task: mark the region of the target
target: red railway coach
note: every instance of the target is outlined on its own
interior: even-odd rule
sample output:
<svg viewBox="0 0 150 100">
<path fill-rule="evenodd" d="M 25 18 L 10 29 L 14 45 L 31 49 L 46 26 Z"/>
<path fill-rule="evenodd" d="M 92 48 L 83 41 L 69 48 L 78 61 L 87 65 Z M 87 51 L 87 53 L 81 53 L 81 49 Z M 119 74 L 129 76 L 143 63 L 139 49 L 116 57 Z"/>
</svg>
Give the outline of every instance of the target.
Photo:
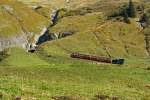
<svg viewBox="0 0 150 100">
<path fill-rule="evenodd" d="M 118 64 L 124 64 L 124 59 L 113 59 L 106 57 L 98 56 L 94 56 L 82 54 L 77 53 L 73 53 L 70 55 L 72 59 L 73 58 L 74 58 L 87 60 L 101 62 L 105 63 Z"/>
</svg>

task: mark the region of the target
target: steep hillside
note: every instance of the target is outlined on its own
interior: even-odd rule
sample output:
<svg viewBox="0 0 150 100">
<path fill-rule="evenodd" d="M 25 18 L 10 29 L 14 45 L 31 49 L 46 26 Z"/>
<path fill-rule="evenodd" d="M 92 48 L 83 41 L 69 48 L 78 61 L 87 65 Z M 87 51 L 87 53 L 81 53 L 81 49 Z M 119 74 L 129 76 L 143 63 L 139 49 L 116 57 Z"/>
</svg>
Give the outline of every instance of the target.
<svg viewBox="0 0 150 100">
<path fill-rule="evenodd" d="M 74 32 L 74 34 L 70 36 L 60 40 L 58 40 L 44 44 L 40 47 L 44 47 L 47 52 L 51 51 L 49 55 L 54 54 L 57 52 L 54 48 L 61 49 L 59 50 L 58 51 L 58 56 L 60 52 L 65 52 L 65 54 L 68 54 L 72 52 L 80 52 L 90 54 L 103 55 L 111 57 L 135 57 L 140 58 L 147 57 L 146 47 L 144 39 L 144 34 L 140 33 L 141 29 L 137 22 L 133 19 L 131 24 L 127 24 L 123 22 L 114 21 L 110 21 L 106 22 L 105 21 L 102 14 L 100 13 L 91 13 L 93 14 L 88 14 L 84 16 L 76 16 L 66 17 L 60 20 L 55 26 L 50 29 L 52 33 L 63 34 L 69 32 Z"/>
<path fill-rule="evenodd" d="M 41 0 L 43 1 L 39 0 L 18 0 L 24 2 L 26 4 L 28 4 L 34 7 L 35 6 L 39 5 L 46 6 L 50 5 L 54 7 L 55 8 L 59 8 L 57 9 L 62 8 L 73 8 L 73 9 L 88 5 L 88 4 L 92 4 L 98 1 L 102 1 L 100 0 L 58 0 L 60 1 L 52 0 Z"/>
<path fill-rule="evenodd" d="M 21 46 L 21 48 L 24 44 L 24 46 L 31 43 L 35 43 L 38 36 L 38 35 L 43 34 L 46 29 L 50 23 L 50 21 L 44 17 L 38 14 L 30 8 L 23 4 L 23 3 L 13 0 L 1 0 L 0 3 L 0 38 L 0 50 L 4 48 L 6 48 L 10 46 L 16 46 L 14 45 Z"/>
<path fill-rule="evenodd" d="M 131 18 L 131 24 L 128 24 L 124 23 L 122 18 L 118 17 L 118 19 L 115 19 L 116 17 L 110 20 L 107 20 L 107 16 L 105 15 L 110 15 L 107 13 L 112 13 L 112 15 L 114 11 L 119 11 L 121 6 L 126 5 L 128 0 L 124 1 L 120 0 L 119 1 L 115 1 L 113 0 L 108 2 L 107 0 L 103 1 L 97 1 L 97 5 L 93 0 L 93 4 L 85 5 L 80 8 L 75 9 L 77 10 L 72 10 L 68 12 L 65 12 L 64 17 L 61 17 L 58 21 L 56 25 L 50 28 L 49 29 L 50 32 L 58 35 L 58 37 L 68 33 L 72 34 L 69 37 L 44 44 L 40 47 L 45 48 L 46 48 L 46 52 L 52 52 L 48 55 L 53 55 L 53 49 L 57 47 L 58 53 L 59 54 L 62 50 L 63 54 L 68 54 L 72 52 L 80 52 L 89 54 L 90 53 L 92 54 L 103 55 L 111 57 L 122 57 L 145 58 L 149 55 L 148 54 L 146 50 L 146 43 L 144 34 L 142 34 L 142 29 L 138 22 L 138 18 Z M 134 0 L 135 4 L 137 4 L 137 8 L 141 3 L 140 0 Z M 54 55 L 57 51 L 54 50 Z M 84 8 L 87 7 L 87 9 Z"/>
<path fill-rule="evenodd" d="M 150 100 L 150 61 L 148 53 L 150 50 L 150 31 L 149 25 L 145 27 L 141 27 L 143 23 L 139 21 L 140 16 L 144 15 L 141 9 L 145 7 L 144 13 L 149 13 L 149 0 L 133 0 L 136 8 L 137 8 L 137 17 L 133 18 L 125 16 L 127 12 L 122 11 L 129 11 L 124 7 L 128 7 L 128 0 L 0 0 L 0 100 Z M 123 65 L 108 64 L 71 58 L 70 54 L 75 52 L 99 56 L 103 56 L 117 59 L 122 57 L 125 61 Z M 30 52 L 26 52 L 22 47 L 28 48 Z M 128 18 L 129 24 L 123 19 Z M 31 48 L 36 47 L 35 51 Z"/>
<path fill-rule="evenodd" d="M 70 3 L 75 4 L 82 3 L 80 4 L 84 4 L 78 8 L 73 10 L 69 10 L 65 9 L 62 16 L 58 20 L 56 16 L 56 24 L 50 27 L 50 12 L 53 12 L 53 7 L 46 9 L 49 5 L 46 7 L 39 6 L 33 10 L 29 7 L 21 2 L 8 0 L 3 0 L 0 2 L 1 6 L 1 26 L 0 30 L 1 34 L 1 49 L 16 45 L 32 48 L 36 44 L 40 37 L 45 33 L 49 36 L 49 34 L 55 34 L 57 38 L 61 40 L 54 40 L 56 41 L 46 43 L 39 47 L 43 48 L 48 47 L 50 51 L 53 50 L 52 45 L 56 45 L 61 49 L 70 53 L 73 52 L 79 52 L 95 54 L 103 55 L 111 57 L 137 57 L 144 58 L 148 56 L 146 50 L 146 46 L 144 36 L 141 31 L 143 31 L 136 19 L 130 19 L 132 24 L 127 24 L 122 21 L 121 18 L 116 20 L 116 19 L 107 20 L 106 13 L 116 9 L 120 10 L 120 6 L 124 5 L 129 0 L 123 1 L 122 0 L 116 1 L 112 0 L 112 1 L 96 1 L 98 0 L 92 1 L 70 1 Z M 39 3 L 40 5 L 44 5 L 42 3 L 50 4 L 54 2 L 45 0 L 41 3 L 40 1 L 27 1 L 25 2 L 31 4 L 34 2 Z M 88 12 L 87 8 L 85 11 L 84 7 L 90 7 L 91 12 Z M 65 38 L 64 37 L 68 35 L 72 36 Z M 61 13 L 62 12 L 58 13 L 58 17 L 59 17 Z M 135 2 L 140 2 L 139 0 L 135 0 Z M 108 5 L 112 5 L 109 7 Z M 47 27 L 49 28 L 47 31 Z M 105 10 L 110 9 L 107 11 Z M 97 6 L 96 3 L 97 2 Z"/>
<path fill-rule="evenodd" d="M 124 2 L 128 2 L 128 0 L 116 0 L 118 1 L 112 0 L 58 0 L 60 1 L 52 0 L 41 0 L 43 1 L 39 0 L 18 0 L 24 2 L 26 4 L 30 4 L 28 5 L 34 6 L 41 5 L 46 6 L 50 5 L 54 7 L 55 8 L 65 8 L 76 9 L 82 7 L 88 6 L 99 2 L 106 3 L 110 3 L 108 2 L 113 3 L 119 2 L 117 3 Z M 138 2 L 142 0 L 133 0 L 134 2 Z"/>
<path fill-rule="evenodd" d="M 57 45 L 54 47 L 58 46 L 63 51 L 71 53 L 72 52 L 79 52 L 95 54 L 103 55 L 111 57 L 137 57 L 144 58 L 148 56 L 146 49 L 146 44 L 144 39 L 144 35 L 142 33 L 142 29 L 137 21 L 139 19 L 129 19 L 131 20 L 131 24 L 127 24 L 123 22 L 121 18 L 116 20 L 115 19 L 115 18 L 111 20 L 106 20 L 108 15 L 111 13 L 113 14 L 116 10 L 119 11 L 123 5 L 127 4 L 128 0 L 121 0 L 117 1 L 111 0 L 96 0 L 92 1 L 88 0 L 87 1 L 81 0 L 71 0 L 68 2 L 64 0 L 60 1 L 50 0 L 52 1 L 45 0 L 41 2 L 42 1 L 27 0 L 29 1 L 20 0 L 22 1 L 26 4 L 33 6 L 37 6 L 38 7 L 34 10 L 39 14 L 40 14 L 46 18 L 49 18 L 51 14 L 49 13 L 51 12 L 59 10 L 61 8 L 65 8 L 64 13 L 63 11 L 58 13 L 58 17 L 56 25 L 49 27 L 49 31 L 48 34 L 53 34 L 57 35 L 56 38 L 63 38 L 65 39 L 58 40 L 51 42 L 51 41 L 41 46 L 39 46 L 43 48 L 48 47 L 50 51 L 54 49 L 51 45 Z M 139 5 L 141 4 L 140 0 L 132 0 L 136 3 L 135 4 Z M 68 35 L 66 34 L 72 35 L 69 37 L 65 38 L 63 37 Z M 66 8 L 68 7 L 73 7 L 71 8 Z M 71 10 L 68 9 L 73 9 Z M 62 15 L 60 14 L 63 13 Z M 83 45 L 88 45 L 86 46 Z"/>
</svg>

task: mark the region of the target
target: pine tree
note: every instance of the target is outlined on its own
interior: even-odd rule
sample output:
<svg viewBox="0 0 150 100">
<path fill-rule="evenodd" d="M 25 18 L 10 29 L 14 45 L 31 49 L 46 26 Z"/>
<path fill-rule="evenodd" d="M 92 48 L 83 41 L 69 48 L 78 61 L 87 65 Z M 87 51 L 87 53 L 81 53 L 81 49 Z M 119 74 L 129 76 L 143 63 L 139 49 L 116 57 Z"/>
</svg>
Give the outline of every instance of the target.
<svg viewBox="0 0 150 100">
<path fill-rule="evenodd" d="M 130 24 L 130 19 L 129 21 L 128 15 L 126 10 L 124 10 L 124 17 L 123 15 L 124 19 L 124 22 Z"/>
<path fill-rule="evenodd" d="M 129 17 L 135 18 L 136 16 L 136 10 L 133 2 L 131 1 L 133 0 L 129 0 L 129 4 L 128 13 Z"/>
</svg>

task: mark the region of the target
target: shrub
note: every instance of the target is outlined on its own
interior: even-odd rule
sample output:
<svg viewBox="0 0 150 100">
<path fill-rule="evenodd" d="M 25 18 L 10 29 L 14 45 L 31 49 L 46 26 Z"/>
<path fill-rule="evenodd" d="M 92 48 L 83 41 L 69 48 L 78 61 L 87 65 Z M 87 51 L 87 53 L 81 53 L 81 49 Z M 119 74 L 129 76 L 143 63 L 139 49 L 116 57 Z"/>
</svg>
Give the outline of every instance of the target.
<svg viewBox="0 0 150 100">
<path fill-rule="evenodd" d="M 115 9 L 113 9 L 107 13 L 107 15 L 109 19 L 113 17 L 124 16 L 124 13 L 127 9 L 127 5 L 123 5 L 123 6 L 118 7 Z"/>
<path fill-rule="evenodd" d="M 149 26 L 150 24 L 150 16 L 148 14 L 144 13 L 141 17 L 139 21 L 141 24 L 143 28 L 145 28 Z"/>
<path fill-rule="evenodd" d="M 113 17 L 116 17 L 121 16 L 125 18 L 125 21 L 129 22 L 128 21 L 130 20 L 127 20 L 127 16 L 132 18 L 136 17 L 136 9 L 133 2 L 131 1 L 133 0 L 129 0 L 129 4 L 128 5 L 126 4 L 122 6 L 118 7 L 115 9 L 113 9 L 110 11 L 109 12 L 107 15 L 109 19 Z M 145 8 L 140 8 L 140 10 L 143 9 Z"/>
<path fill-rule="evenodd" d="M 0 61 L 1 61 L 9 56 L 10 54 L 8 49 L 6 49 L 0 52 Z"/>
<path fill-rule="evenodd" d="M 149 23 L 149 18 L 148 14 L 145 13 L 141 16 L 140 21 Z"/>
</svg>

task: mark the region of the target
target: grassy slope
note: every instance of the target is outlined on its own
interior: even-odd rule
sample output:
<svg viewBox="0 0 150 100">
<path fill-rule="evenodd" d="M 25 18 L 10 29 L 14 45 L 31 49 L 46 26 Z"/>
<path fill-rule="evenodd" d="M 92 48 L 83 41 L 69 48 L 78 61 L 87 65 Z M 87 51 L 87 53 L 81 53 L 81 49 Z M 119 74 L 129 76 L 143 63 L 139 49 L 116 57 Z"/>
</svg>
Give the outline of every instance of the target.
<svg viewBox="0 0 150 100">
<path fill-rule="evenodd" d="M 91 100 L 94 96 L 98 94 L 103 95 L 107 95 L 111 97 L 117 96 L 118 98 L 128 100 L 134 99 L 141 100 L 141 99 L 145 100 L 150 99 L 150 91 L 148 87 L 150 81 L 148 66 L 149 68 L 149 63 L 145 61 L 136 59 L 135 60 L 126 60 L 126 64 L 122 66 L 112 65 L 99 64 L 71 59 L 64 56 L 60 56 L 60 57 L 52 55 L 52 57 L 47 58 L 48 62 L 41 60 L 35 55 L 29 55 L 25 53 L 21 50 L 17 48 L 17 51 L 11 51 L 16 54 L 9 57 L 4 61 L 10 61 L 11 66 L 0 66 L 0 93 L 2 93 L 4 97 L 4 100 L 10 100 L 10 98 L 14 98 L 16 96 L 20 96 L 26 100 L 30 99 L 31 100 L 35 99 L 41 100 L 45 100 L 49 99 L 53 96 L 64 96 L 62 95 L 68 96 L 79 97 L 81 98 L 77 100 Z M 20 55 L 22 57 L 19 59 Z M 31 62 L 33 63 L 28 63 Z"/>
<path fill-rule="evenodd" d="M 68 7 L 68 5 L 65 0 L 58 0 L 60 1 L 52 0 L 42 0 L 44 1 L 38 0 L 19 0 L 27 4 L 35 6 L 36 5 L 41 5 L 46 6 L 50 5 L 54 7 L 55 8 L 64 8 Z M 89 4 L 94 3 L 98 1 L 101 1 L 99 0 L 73 0 L 75 1 L 71 1 L 69 4 L 71 8 L 81 7 L 86 5 Z"/>
<path fill-rule="evenodd" d="M 98 2 L 107 2 L 105 3 L 112 2 L 116 2 L 117 1 L 112 0 L 70 0 L 70 3 L 66 3 L 66 0 L 58 0 L 60 1 L 52 0 L 41 0 L 43 1 L 39 0 L 18 0 L 21 1 L 27 4 L 35 6 L 40 5 L 46 6 L 50 5 L 54 7 L 55 8 L 69 8 L 74 9 L 79 8 L 85 6 L 86 6 L 97 3 Z M 128 0 L 117 0 L 118 3 L 119 2 L 128 2 Z M 133 0 L 134 2 L 138 2 L 142 0 Z"/>
<path fill-rule="evenodd" d="M 48 43 L 42 46 L 42 47 L 49 48 L 48 52 L 50 50 L 51 50 L 52 45 L 58 46 L 59 47 L 63 50 L 70 53 L 71 52 L 79 52 L 95 54 L 100 55 L 105 55 L 109 56 L 105 53 L 107 52 L 113 57 L 136 57 L 143 58 L 147 56 L 145 48 L 144 37 L 144 35 L 140 33 L 141 30 L 133 18 L 131 24 L 126 24 L 122 22 L 117 22 L 109 21 L 105 23 L 102 13 L 91 13 L 93 14 L 88 14 L 84 16 L 76 16 L 66 17 L 60 20 L 57 25 L 50 29 L 52 33 L 59 33 L 71 31 L 77 32 L 72 36 L 68 37 L 64 39 L 53 41 L 55 42 Z"/>
<path fill-rule="evenodd" d="M 6 57 L 8 58 L 3 61 L 2 62 L 3 65 L 6 65 L 4 64 L 11 66 L 30 66 L 34 65 L 32 66 L 44 65 L 48 65 L 48 63 L 42 60 L 35 54 L 31 54 L 24 51 L 23 49 L 19 48 L 12 48 L 8 49 L 8 51 L 10 55 L 11 56 Z"/>
<path fill-rule="evenodd" d="M 6 36 L 8 37 L 14 35 L 21 33 L 21 28 L 17 26 L 19 26 L 19 24 L 15 18 L 11 18 L 13 17 L 11 16 L 2 9 L 2 7 L 0 7 L 0 24 L 1 22 L 0 27 L 0 35 L 1 37 Z"/>
<path fill-rule="evenodd" d="M 117 96 L 119 99 L 123 99 L 128 100 L 135 99 L 139 100 L 144 99 L 149 99 L 150 97 L 149 82 L 150 84 L 149 70 L 147 70 L 149 67 L 149 62 L 143 59 L 139 59 L 132 54 L 130 55 L 134 56 L 134 59 L 127 59 L 130 57 L 127 57 L 125 65 L 121 66 L 114 65 L 98 64 L 91 62 L 70 59 L 69 54 L 74 51 L 78 51 L 93 54 L 102 54 L 106 55 L 104 50 L 100 46 L 102 45 L 98 45 L 97 41 L 90 32 L 88 34 L 84 32 L 77 32 L 74 36 L 65 38 L 60 40 L 46 43 L 40 47 L 38 51 L 34 54 L 25 53 L 22 49 L 17 49 L 15 48 L 10 50 L 10 56 L 4 60 L 1 64 L 0 71 L 0 92 L 4 95 L 4 100 L 8 100 L 16 96 L 20 96 L 24 99 L 31 100 L 36 98 L 40 100 L 50 99 L 53 96 L 64 96 L 62 95 L 68 96 L 79 97 L 79 100 L 91 100 L 94 96 L 98 94 L 103 95 L 107 95 L 111 97 Z M 139 56 L 145 55 L 142 50 L 134 51 Z M 128 24 L 125 28 L 125 34 L 133 31 L 131 30 L 129 31 L 130 27 L 127 31 Z M 117 24 L 123 24 L 123 23 L 114 22 L 109 30 Z M 105 34 L 108 29 L 106 28 L 102 28 Z M 119 31 L 118 28 L 112 30 L 115 32 Z M 120 54 L 115 51 L 116 55 L 120 55 Z M 96 27 L 99 29 L 99 25 Z M 85 30 L 91 30 L 88 28 Z M 129 35 L 125 35 L 126 37 Z M 135 49 L 131 49 L 130 51 Z M 138 37 L 141 38 L 142 36 Z M 88 26 L 88 24 L 85 25 Z M 138 46 L 135 47 L 138 48 Z"/>
<path fill-rule="evenodd" d="M 52 96 L 60 96 L 64 95 L 69 96 L 79 97 L 79 100 L 91 100 L 97 94 L 103 95 L 107 95 L 111 97 L 117 96 L 120 100 L 146 100 L 150 99 L 150 91 L 149 87 L 150 83 L 150 77 L 148 68 L 150 64 L 146 57 L 144 46 L 144 35 L 139 33 L 140 29 L 137 25 L 133 19 L 131 24 L 127 24 L 120 22 L 109 22 L 105 23 L 102 13 L 94 13 L 83 16 L 73 16 L 61 19 L 56 26 L 51 29 L 52 32 L 61 32 L 66 31 L 73 30 L 77 33 L 72 36 L 59 40 L 48 42 L 40 46 L 35 54 L 25 53 L 22 49 L 14 48 L 10 49 L 10 56 L 0 63 L 0 94 L 2 93 L 4 97 L 4 100 L 10 100 L 16 96 L 20 96 L 26 100 L 44 100 L 51 99 Z M 72 59 L 69 56 L 71 52 L 81 52 L 89 54 L 104 55 L 108 56 L 106 52 L 105 47 L 107 47 L 108 52 L 114 57 L 125 57 L 126 61 L 125 65 L 120 66 L 116 65 L 102 64 L 103 63 L 97 64 L 94 62 L 89 62 L 80 60 Z M 96 38 L 95 33 L 100 38 Z M 127 47 L 128 50 L 125 50 L 124 46 Z"/>
<path fill-rule="evenodd" d="M 49 22 L 48 19 L 47 19 L 42 16 L 38 14 L 30 8 L 23 4 L 23 3 L 15 1 L 7 0 L 1 0 L 0 3 L 0 15 L 1 13 L 0 19 L 1 23 L 0 24 L 0 35 L 3 37 L 8 36 L 6 37 L 12 36 L 18 33 L 22 33 L 21 26 L 24 27 L 25 32 L 33 33 L 36 34 L 41 32 L 44 27 L 48 26 Z M 9 7 L 9 11 L 5 8 L 6 6 Z"/>
</svg>

